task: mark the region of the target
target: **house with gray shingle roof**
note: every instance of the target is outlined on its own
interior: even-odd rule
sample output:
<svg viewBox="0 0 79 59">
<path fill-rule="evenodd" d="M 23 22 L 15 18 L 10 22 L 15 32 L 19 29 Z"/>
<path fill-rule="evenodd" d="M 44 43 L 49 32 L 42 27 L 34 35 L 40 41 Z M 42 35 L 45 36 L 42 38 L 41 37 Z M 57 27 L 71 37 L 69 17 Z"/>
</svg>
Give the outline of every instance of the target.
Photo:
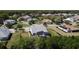
<svg viewBox="0 0 79 59">
<path fill-rule="evenodd" d="M 1 26 L 0 29 L 0 40 L 7 40 L 9 38 L 10 34 L 10 32 L 8 28 L 4 26 Z"/>
<path fill-rule="evenodd" d="M 34 24 L 30 27 L 29 31 L 30 31 L 32 35 L 45 36 L 51 35 L 48 33 L 48 32 L 46 27 L 42 24 Z"/>
<path fill-rule="evenodd" d="M 11 19 L 8 19 L 4 21 L 4 25 L 11 24 L 11 25 L 16 23 L 16 21 Z"/>
</svg>

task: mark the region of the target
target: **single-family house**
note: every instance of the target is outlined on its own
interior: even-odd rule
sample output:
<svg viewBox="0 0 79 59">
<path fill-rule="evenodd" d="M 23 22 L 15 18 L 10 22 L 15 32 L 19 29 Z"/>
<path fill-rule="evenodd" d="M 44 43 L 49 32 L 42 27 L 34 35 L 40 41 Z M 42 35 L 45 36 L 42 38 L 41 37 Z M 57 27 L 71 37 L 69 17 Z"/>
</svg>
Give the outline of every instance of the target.
<svg viewBox="0 0 79 59">
<path fill-rule="evenodd" d="M 32 19 L 29 15 L 25 15 L 25 16 L 20 17 L 20 21 L 31 21 Z"/>
<path fill-rule="evenodd" d="M 41 16 L 46 16 L 46 14 L 41 14 Z"/>
<path fill-rule="evenodd" d="M 51 24 L 52 24 L 52 21 L 49 19 L 44 19 L 43 18 L 42 23 Z"/>
<path fill-rule="evenodd" d="M 76 15 L 69 18 L 63 20 L 65 21 L 75 22 L 79 21 L 79 15 Z"/>
<path fill-rule="evenodd" d="M 0 40 L 7 40 L 10 36 L 10 32 L 8 28 L 4 26 L 1 26 L 0 29 Z"/>
<path fill-rule="evenodd" d="M 65 32 L 79 32 L 79 28 L 78 27 L 74 27 L 74 26 L 63 23 L 64 24 L 62 24 L 59 26 L 58 27 L 59 29 Z"/>
<path fill-rule="evenodd" d="M 4 25 L 11 24 L 11 25 L 16 23 L 16 21 L 11 19 L 8 19 L 4 21 Z"/>
<path fill-rule="evenodd" d="M 68 23 L 74 26 L 77 26 L 77 23 L 79 23 L 79 15 L 75 15 L 75 16 L 62 20 L 66 23 Z"/>
<path fill-rule="evenodd" d="M 48 32 L 46 27 L 42 24 L 33 24 L 29 29 L 29 30 L 32 35 L 45 36 L 50 35 Z"/>
<path fill-rule="evenodd" d="M 79 21 L 79 15 L 75 15 L 73 18 L 77 21 L 75 22 Z"/>
<path fill-rule="evenodd" d="M 52 16 L 52 14 L 50 13 L 46 14 L 42 14 L 41 16 Z"/>
<path fill-rule="evenodd" d="M 70 22 L 74 22 L 76 20 L 72 18 L 72 17 L 70 18 L 64 19 L 64 22 L 69 21 Z"/>
</svg>

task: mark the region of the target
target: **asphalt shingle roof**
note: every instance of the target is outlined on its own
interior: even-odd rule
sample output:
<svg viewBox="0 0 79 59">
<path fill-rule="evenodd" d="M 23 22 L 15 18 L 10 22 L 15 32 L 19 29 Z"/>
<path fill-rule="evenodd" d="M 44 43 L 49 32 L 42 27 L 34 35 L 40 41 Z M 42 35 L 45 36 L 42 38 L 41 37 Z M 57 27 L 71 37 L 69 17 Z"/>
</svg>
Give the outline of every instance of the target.
<svg viewBox="0 0 79 59">
<path fill-rule="evenodd" d="M 45 26 L 41 24 L 34 24 L 30 27 L 30 31 L 32 34 L 43 31 L 44 32 L 48 32 Z"/>
<path fill-rule="evenodd" d="M 9 28 L 4 27 L 0 27 L 0 39 L 6 38 L 7 39 L 9 37 L 10 33 L 11 32 L 7 29 Z"/>
</svg>

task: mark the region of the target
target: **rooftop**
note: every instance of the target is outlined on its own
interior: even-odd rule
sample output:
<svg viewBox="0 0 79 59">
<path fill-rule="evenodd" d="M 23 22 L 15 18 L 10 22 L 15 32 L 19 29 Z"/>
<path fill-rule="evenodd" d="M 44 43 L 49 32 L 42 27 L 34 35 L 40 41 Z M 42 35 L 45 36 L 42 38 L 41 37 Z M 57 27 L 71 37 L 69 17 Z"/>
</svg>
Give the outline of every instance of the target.
<svg viewBox="0 0 79 59">
<path fill-rule="evenodd" d="M 68 25 L 64 23 L 63 26 L 71 30 L 79 30 L 79 28 L 75 27 L 71 25 Z"/>
<path fill-rule="evenodd" d="M 30 30 L 32 34 L 35 33 L 43 31 L 44 32 L 48 32 L 46 28 L 47 27 L 43 27 L 45 26 L 41 24 L 33 24 L 30 28 Z"/>
</svg>

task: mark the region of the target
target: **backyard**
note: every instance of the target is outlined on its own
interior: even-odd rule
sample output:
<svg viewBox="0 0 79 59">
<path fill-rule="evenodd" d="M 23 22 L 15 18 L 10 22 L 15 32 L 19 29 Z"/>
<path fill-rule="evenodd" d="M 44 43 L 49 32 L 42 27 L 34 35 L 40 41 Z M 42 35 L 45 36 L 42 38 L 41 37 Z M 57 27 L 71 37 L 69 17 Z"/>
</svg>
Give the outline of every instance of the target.
<svg viewBox="0 0 79 59">
<path fill-rule="evenodd" d="M 59 34 L 53 30 L 52 29 L 48 29 L 49 34 L 50 33 L 52 37 L 55 36 L 59 36 Z"/>
<path fill-rule="evenodd" d="M 17 32 L 13 34 L 12 35 L 11 39 L 9 40 L 7 44 L 7 48 L 9 48 L 9 47 L 13 45 L 11 44 L 16 44 L 17 46 L 17 42 L 19 42 L 21 38 L 25 38 L 30 36 L 28 35 L 31 33 L 25 32 L 24 32 L 20 30 L 20 31 Z"/>
</svg>

